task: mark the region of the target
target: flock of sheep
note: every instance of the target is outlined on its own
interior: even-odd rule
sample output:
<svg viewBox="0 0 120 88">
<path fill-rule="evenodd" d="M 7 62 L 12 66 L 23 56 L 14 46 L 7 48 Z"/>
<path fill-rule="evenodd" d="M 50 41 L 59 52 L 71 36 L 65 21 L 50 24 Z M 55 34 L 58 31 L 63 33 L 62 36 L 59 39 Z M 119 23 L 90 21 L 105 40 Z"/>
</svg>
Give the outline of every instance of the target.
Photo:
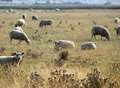
<svg viewBox="0 0 120 88">
<path fill-rule="evenodd" d="M 103 38 L 107 38 L 105 39 L 110 40 L 111 38 L 110 33 L 107 26 L 99 25 L 96 24 L 96 22 L 93 22 L 93 25 L 91 31 L 91 39 L 95 38 L 96 41 L 96 36 L 101 36 L 101 40 L 103 40 Z M 59 40 L 55 42 L 55 48 L 59 50 L 61 48 L 65 48 L 68 47 L 66 48 L 72 47 L 70 48 L 75 48 L 75 43 L 73 41 L 65 40 Z M 81 49 L 84 50 L 96 49 L 97 47 L 95 42 L 85 42 L 81 44 Z M 118 38 L 120 34 L 120 25 L 118 25 L 114 28 L 116 30 L 116 34 Z M 114 19 L 115 24 L 119 24 L 120 22 L 120 18 L 117 17 L 115 18 Z"/>
<path fill-rule="evenodd" d="M 24 41 L 29 45 L 31 42 L 31 41 L 28 37 L 26 33 L 24 32 L 22 28 L 25 23 L 26 15 L 22 15 L 22 18 L 17 20 L 13 29 L 9 34 L 10 39 L 11 43 L 13 39 L 15 40 L 19 40 L 19 42 Z M 103 38 L 107 38 L 105 39 L 110 40 L 111 38 L 108 28 L 106 26 L 98 25 L 94 23 L 93 27 L 92 25 L 91 34 L 91 39 L 95 38 L 95 40 L 97 35 L 101 36 L 101 41 Z M 0 56 L 0 61 L 1 65 L 2 63 L 17 62 L 17 64 L 20 64 L 21 60 L 22 62 L 23 53 L 16 53 L 15 55 L 11 56 Z M 54 47 L 57 51 L 58 50 L 65 48 L 75 48 L 75 43 L 73 41 L 67 40 L 56 40 L 54 43 Z M 91 49 L 96 49 L 97 47 L 96 48 L 96 43 L 94 42 L 85 42 L 81 44 L 81 48 L 82 50 Z M 52 21 L 50 20 L 41 20 L 39 24 L 39 27 L 48 26 L 48 25 L 52 25 Z M 119 25 L 115 28 L 117 36 L 119 36 L 120 34 L 120 25 Z M 117 16 L 114 20 L 114 21 L 116 24 L 120 23 L 120 20 Z M 38 17 L 36 16 L 32 16 L 32 20 L 38 20 Z"/>
</svg>

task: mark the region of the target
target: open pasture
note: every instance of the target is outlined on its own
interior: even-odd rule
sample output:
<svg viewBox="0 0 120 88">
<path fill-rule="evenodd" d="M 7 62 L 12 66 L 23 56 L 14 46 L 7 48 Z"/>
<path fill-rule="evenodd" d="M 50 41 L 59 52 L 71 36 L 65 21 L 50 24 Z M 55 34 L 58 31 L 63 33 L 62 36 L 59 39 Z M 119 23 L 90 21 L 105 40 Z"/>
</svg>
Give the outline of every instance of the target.
<svg viewBox="0 0 120 88">
<path fill-rule="evenodd" d="M 114 22 L 114 17 L 120 17 L 120 10 L 101 10 L 103 9 L 95 10 L 84 10 L 80 9 L 82 10 L 62 10 L 57 12 L 53 10 L 13 10 L 16 12 L 8 12 L 5 10 L 0 10 L 0 47 L 4 47 L 5 51 L 2 53 L 0 53 L 2 55 L 9 55 L 13 52 L 17 51 L 21 51 L 25 53 L 24 59 L 22 63 L 19 68 L 15 69 L 16 72 L 12 71 L 10 71 L 10 76 L 6 76 L 5 72 L 4 72 L 2 67 L 1 66 L 0 77 L 0 88 L 40 88 L 38 87 L 24 87 L 25 83 L 26 83 L 25 80 L 30 73 L 35 71 L 39 73 L 44 80 L 44 86 L 43 84 L 41 88 L 51 88 L 47 82 L 47 81 L 50 76 L 50 72 L 56 69 L 66 69 L 69 73 L 73 73 L 80 79 L 84 78 L 88 72 L 89 72 L 94 68 L 98 68 L 101 72 L 103 76 L 108 77 L 117 81 L 120 88 L 120 40 L 116 38 L 116 33 L 114 29 L 116 25 Z M 25 42 L 21 42 L 21 44 L 18 44 L 18 41 L 14 41 L 14 39 L 10 44 L 9 37 L 9 33 L 12 29 L 17 19 L 21 18 L 23 14 L 27 15 L 26 20 L 26 24 L 27 25 L 23 26 L 23 29 L 31 40 L 31 44 L 27 45 Z M 55 40 L 59 40 L 61 39 L 70 40 L 75 42 L 76 47 L 72 49 L 67 49 L 69 52 L 68 60 L 66 60 L 62 66 L 60 66 L 56 65 L 54 61 L 57 57 L 59 53 L 54 50 L 54 42 Z M 97 40 L 91 40 L 91 30 L 93 23 L 94 20 L 97 24 L 103 25 L 107 25 L 111 35 L 111 37 L 110 41 L 103 41 L 99 38 L 101 37 L 97 37 Z M 96 42 L 97 48 L 96 50 L 85 50 L 85 51 L 80 49 L 80 44 L 87 41 L 91 41 Z M 39 25 L 41 19 L 50 19 L 53 21 L 53 25 L 51 26 L 40 28 Z M 32 20 L 32 15 L 38 16 L 38 20 Z M 37 29 L 39 33 L 35 34 L 35 32 Z M 109 88 L 113 88 L 114 87 L 109 87 Z M 54 87 L 52 88 L 56 88 L 58 87 Z M 102 87 L 105 88 L 107 87 Z"/>
</svg>

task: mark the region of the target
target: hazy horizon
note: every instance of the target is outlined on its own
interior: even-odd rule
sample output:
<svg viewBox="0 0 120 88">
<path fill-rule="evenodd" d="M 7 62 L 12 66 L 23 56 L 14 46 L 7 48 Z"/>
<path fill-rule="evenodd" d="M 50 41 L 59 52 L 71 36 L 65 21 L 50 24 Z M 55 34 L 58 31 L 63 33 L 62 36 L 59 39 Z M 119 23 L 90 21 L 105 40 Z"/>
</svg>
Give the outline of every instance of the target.
<svg viewBox="0 0 120 88">
<path fill-rule="evenodd" d="M 71 2 L 78 2 L 90 4 L 103 4 L 108 1 L 109 1 L 113 4 L 120 4 L 120 0 L 49 0 L 50 2 L 53 3 L 58 3 Z M 49 1 L 47 0 L 10 0 L 17 3 L 23 2 L 28 3 L 28 2 L 31 3 L 40 2 L 38 3 L 42 2 L 40 3 L 46 3 L 44 2 Z M 7 1 L 5 0 L 0 0 L 1 1 Z"/>
</svg>

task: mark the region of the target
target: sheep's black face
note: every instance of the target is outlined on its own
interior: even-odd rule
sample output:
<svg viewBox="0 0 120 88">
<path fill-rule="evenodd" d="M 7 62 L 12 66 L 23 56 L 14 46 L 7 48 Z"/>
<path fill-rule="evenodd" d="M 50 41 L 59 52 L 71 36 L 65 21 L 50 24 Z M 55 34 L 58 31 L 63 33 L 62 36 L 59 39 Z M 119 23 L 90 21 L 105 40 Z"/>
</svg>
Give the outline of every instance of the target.
<svg viewBox="0 0 120 88">
<path fill-rule="evenodd" d="M 110 40 L 110 36 L 108 36 L 110 35 L 106 36 L 107 40 Z"/>
<path fill-rule="evenodd" d="M 23 56 L 24 58 L 24 53 L 18 52 L 17 52 L 15 56 L 16 56 L 16 59 L 17 61 L 22 60 Z"/>
</svg>

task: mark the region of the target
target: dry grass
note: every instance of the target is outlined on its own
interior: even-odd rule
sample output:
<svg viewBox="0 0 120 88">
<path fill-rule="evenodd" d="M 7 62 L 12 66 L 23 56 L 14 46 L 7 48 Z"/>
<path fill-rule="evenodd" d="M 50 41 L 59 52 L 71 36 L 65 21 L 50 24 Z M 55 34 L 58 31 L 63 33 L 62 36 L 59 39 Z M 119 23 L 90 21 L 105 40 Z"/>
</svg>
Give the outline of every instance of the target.
<svg viewBox="0 0 120 88">
<path fill-rule="evenodd" d="M 3 88 L 49 88 L 48 79 L 51 75 L 51 70 L 62 68 L 63 69 L 67 69 L 67 71 L 73 74 L 74 72 L 75 76 L 73 79 L 76 79 L 74 80 L 86 78 L 86 74 L 91 71 L 91 69 L 95 68 L 99 68 L 103 76 L 107 77 L 111 79 L 115 80 L 115 83 L 113 82 L 102 88 L 119 88 L 120 86 L 116 84 L 120 84 L 120 40 L 117 39 L 115 33 L 114 29 L 115 25 L 113 19 L 116 16 L 120 16 L 120 10 L 64 10 L 60 12 L 51 11 L 47 10 L 46 11 L 42 10 L 28 11 L 30 10 L 19 10 L 13 13 L 9 13 L 1 9 L 0 14 L 0 47 L 4 47 L 5 48 L 4 52 L 1 53 L 1 55 L 8 55 L 11 53 L 15 51 L 24 51 L 26 55 L 23 62 L 19 68 L 14 68 L 9 72 L 5 75 L 4 69 L 0 69 L 0 87 Z M 93 20 L 97 22 L 97 24 L 107 25 L 110 31 L 112 38 L 110 41 L 101 41 L 99 37 L 98 36 L 98 40 L 92 40 L 96 42 L 98 48 L 95 50 L 81 51 L 80 48 L 80 44 L 85 41 L 90 41 L 90 37 L 91 37 L 90 33 Z M 23 28 L 23 30 L 27 33 L 30 38 L 32 42 L 30 46 L 26 46 L 28 45 L 23 42 L 19 45 L 18 46 L 17 41 L 13 41 L 10 45 L 9 38 L 9 31 L 13 28 L 14 24 L 18 18 L 21 18 L 22 14 L 27 14 L 26 24 Z M 59 39 L 66 39 L 74 41 L 76 45 L 76 49 L 66 49 L 69 51 L 69 55 L 67 60 L 65 60 L 63 65 L 59 67 L 55 65 L 54 60 L 56 59 L 59 52 L 55 52 L 54 49 L 53 42 Z M 38 27 L 39 22 L 42 19 L 52 19 L 53 23 L 52 27 L 47 27 L 42 29 Z M 36 15 L 39 17 L 39 21 L 33 21 L 32 20 L 32 15 Z M 38 72 L 40 77 L 36 78 L 36 77 L 34 72 Z M 115 85 L 119 86 L 119 87 L 112 87 L 109 85 Z M 38 34 L 33 33 L 37 30 L 39 30 Z M 30 83 L 31 81 L 31 85 L 26 84 L 27 82 Z M 85 88 L 93 88 L 91 87 L 82 87 Z M 40 84 L 41 81 L 43 81 L 43 84 Z M 53 88 L 59 88 L 57 87 L 50 87 Z M 33 78 L 31 80 L 31 74 Z M 36 81 L 34 83 L 34 80 L 38 80 Z M 68 87 L 71 88 L 75 88 L 73 87 Z M 27 79 L 29 78 L 30 80 Z M 102 87 L 97 87 L 100 88 Z"/>
</svg>

